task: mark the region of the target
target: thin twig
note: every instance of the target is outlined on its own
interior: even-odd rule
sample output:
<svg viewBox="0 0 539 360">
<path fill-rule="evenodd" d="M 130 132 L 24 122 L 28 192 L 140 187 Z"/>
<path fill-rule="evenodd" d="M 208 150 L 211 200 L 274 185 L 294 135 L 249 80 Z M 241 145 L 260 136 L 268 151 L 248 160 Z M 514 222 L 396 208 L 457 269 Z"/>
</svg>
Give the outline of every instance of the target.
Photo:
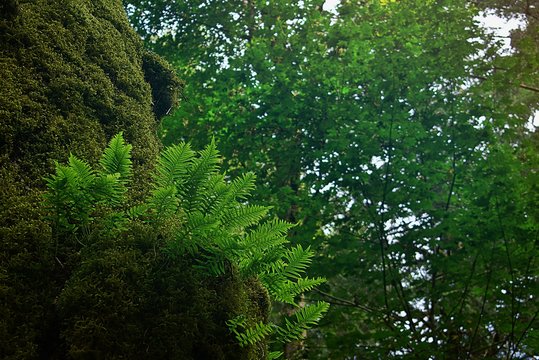
<svg viewBox="0 0 539 360">
<path fill-rule="evenodd" d="M 528 332 L 532 325 L 535 321 L 539 313 L 539 309 L 538 311 L 536 311 L 534 315 L 521 335 L 518 340 L 515 344 L 514 348 L 516 353 L 516 350 L 525 336 L 527 332 Z M 511 359 L 514 354 L 512 352 Z"/>
<path fill-rule="evenodd" d="M 534 87 L 523 83 L 519 83 L 518 87 L 535 92 L 539 92 L 539 88 Z M 474 75 L 470 75 L 471 78 L 473 78 L 481 80 L 489 80 L 487 77 Z"/>
</svg>

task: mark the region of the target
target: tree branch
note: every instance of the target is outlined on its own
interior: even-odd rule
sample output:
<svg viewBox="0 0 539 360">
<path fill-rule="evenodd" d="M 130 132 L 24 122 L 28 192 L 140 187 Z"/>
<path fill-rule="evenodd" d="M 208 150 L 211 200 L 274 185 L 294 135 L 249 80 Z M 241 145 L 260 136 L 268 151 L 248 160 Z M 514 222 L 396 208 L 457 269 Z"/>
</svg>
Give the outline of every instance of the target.
<svg viewBox="0 0 539 360">
<path fill-rule="evenodd" d="M 356 300 L 352 301 L 347 299 L 343 299 L 330 294 L 320 290 L 321 289 L 315 288 L 314 287 L 314 291 L 315 291 L 326 298 L 338 302 L 334 305 L 348 306 L 352 307 L 356 307 L 369 313 L 380 313 L 384 314 L 384 311 L 380 310 L 381 309 L 376 309 L 363 305 L 359 304 Z"/>
<path fill-rule="evenodd" d="M 530 91 L 537 92 L 539 93 L 539 88 L 534 87 L 523 83 L 521 83 L 517 86 L 519 87 Z M 470 75 L 471 78 L 473 78 L 486 81 L 486 80 L 490 80 L 487 77 L 474 75 Z"/>
</svg>

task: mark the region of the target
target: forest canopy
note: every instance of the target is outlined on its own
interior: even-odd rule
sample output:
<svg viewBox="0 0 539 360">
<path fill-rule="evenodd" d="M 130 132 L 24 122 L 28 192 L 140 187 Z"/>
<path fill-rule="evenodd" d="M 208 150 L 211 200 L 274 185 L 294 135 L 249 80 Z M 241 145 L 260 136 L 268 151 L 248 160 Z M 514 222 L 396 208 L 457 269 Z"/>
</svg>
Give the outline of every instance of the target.
<svg viewBox="0 0 539 360">
<path fill-rule="evenodd" d="M 338 1 L 332 9 L 323 1 L 125 1 L 128 17 L 147 47 L 169 60 L 185 83 L 183 105 L 164 119 L 161 134 L 165 144 L 188 138 L 198 147 L 214 136 L 225 159 L 224 167 L 232 175 L 247 169 L 255 173 L 261 186 L 254 193 L 255 201 L 272 205 L 275 214 L 300 224 L 292 233 L 292 240 L 316 250 L 313 273 L 328 279 L 307 302 L 323 299 L 334 304 L 320 326 L 311 332 L 295 357 L 312 359 L 393 358 L 525 358 L 539 353 L 538 310 L 538 174 L 537 110 L 539 103 L 539 8 L 530 1 L 401 0 L 393 1 Z M 481 17 L 492 12 L 503 18 L 519 19 L 521 26 L 510 33 L 511 51 L 502 51 L 503 40 L 480 24 Z"/>
</svg>

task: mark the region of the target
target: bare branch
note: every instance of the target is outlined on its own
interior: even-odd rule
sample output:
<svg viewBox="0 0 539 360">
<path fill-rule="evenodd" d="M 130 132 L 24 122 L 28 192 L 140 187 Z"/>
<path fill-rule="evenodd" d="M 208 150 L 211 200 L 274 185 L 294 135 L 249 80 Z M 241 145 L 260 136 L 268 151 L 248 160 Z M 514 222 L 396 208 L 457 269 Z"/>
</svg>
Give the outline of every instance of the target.
<svg viewBox="0 0 539 360">
<path fill-rule="evenodd" d="M 523 83 L 521 83 L 517 86 L 519 87 L 530 91 L 537 92 L 539 93 L 539 88 L 534 87 Z M 470 75 L 471 78 L 473 78 L 486 81 L 486 80 L 490 80 L 487 77 L 474 75 Z"/>
</svg>

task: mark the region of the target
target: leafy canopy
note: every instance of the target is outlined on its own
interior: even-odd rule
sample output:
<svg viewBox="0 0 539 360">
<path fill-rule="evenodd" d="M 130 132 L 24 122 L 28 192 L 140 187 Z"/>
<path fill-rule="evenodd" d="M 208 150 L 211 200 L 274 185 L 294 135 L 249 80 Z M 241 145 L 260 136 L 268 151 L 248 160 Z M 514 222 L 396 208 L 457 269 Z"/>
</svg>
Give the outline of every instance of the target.
<svg viewBox="0 0 539 360">
<path fill-rule="evenodd" d="M 302 232 L 291 230 L 292 236 L 305 247 L 315 248 L 318 257 L 312 269 L 329 280 L 317 290 L 321 298 L 334 303 L 320 330 L 307 339 L 305 358 L 441 358 L 450 354 L 457 358 L 514 357 L 537 353 L 538 266 L 537 257 L 537 132 L 527 123 L 538 103 L 537 89 L 537 10 L 526 1 L 493 0 L 474 2 L 460 0 L 340 1 L 335 10 L 325 11 L 321 1 L 214 1 L 209 8 L 206 1 L 126 1 L 130 19 L 149 47 L 171 60 L 186 81 L 186 97 L 190 100 L 164 121 L 164 140 L 171 143 L 188 135 L 196 145 L 214 135 L 226 157 L 225 168 L 231 175 L 245 169 L 255 172 L 264 187 L 253 190 L 253 200 L 274 206 L 270 211 L 302 225 Z M 477 25 L 478 7 L 494 5 L 510 14 L 525 14 L 527 30 L 513 32 L 514 54 L 499 55 L 497 41 Z"/>
</svg>

